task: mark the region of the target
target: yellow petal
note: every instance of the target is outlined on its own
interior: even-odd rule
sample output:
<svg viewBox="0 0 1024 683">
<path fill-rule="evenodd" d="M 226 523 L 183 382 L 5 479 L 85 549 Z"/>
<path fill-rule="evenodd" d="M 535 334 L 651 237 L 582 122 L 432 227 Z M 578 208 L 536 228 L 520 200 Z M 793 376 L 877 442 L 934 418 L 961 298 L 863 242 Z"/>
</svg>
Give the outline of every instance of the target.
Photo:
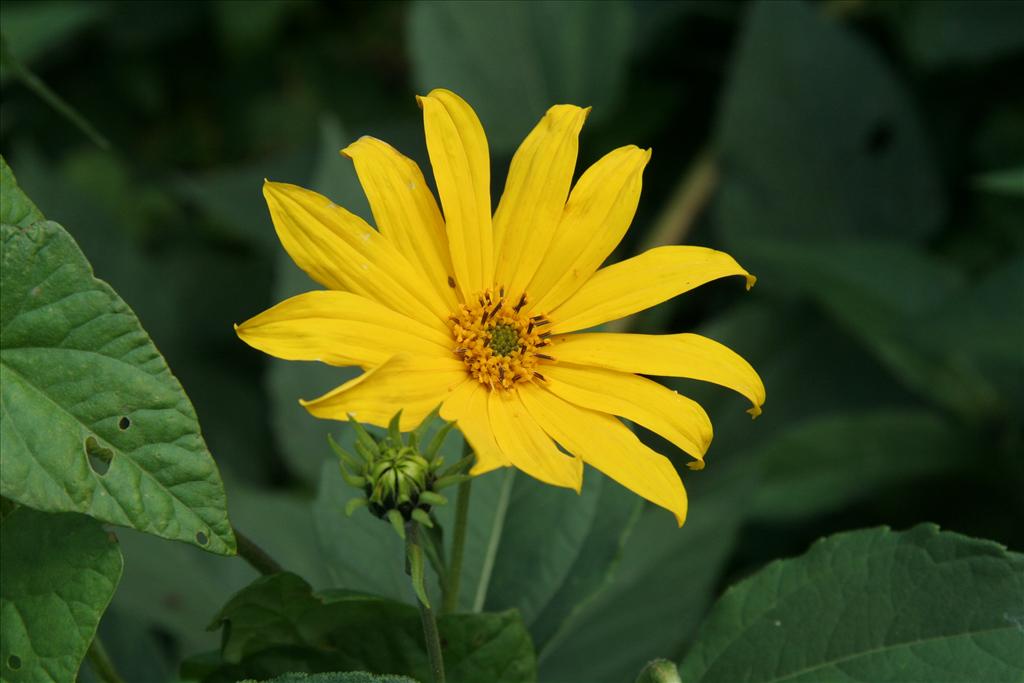
<svg viewBox="0 0 1024 683">
<path fill-rule="evenodd" d="M 574 405 L 537 386 L 528 386 L 519 392 L 527 409 L 548 435 L 567 450 L 642 497 L 674 513 L 680 527 L 685 520 L 687 509 L 687 497 L 677 471 L 669 460 L 641 443 L 637 437 L 615 417 Z"/>
<path fill-rule="evenodd" d="M 317 360 L 335 366 L 359 365 L 365 367 L 379 365 L 397 353 L 452 358 L 452 345 L 450 336 L 364 297 L 347 292 L 331 291 L 312 291 L 288 299 L 235 327 L 237 335 L 249 345 L 270 355 L 287 360 Z"/>
<path fill-rule="evenodd" d="M 465 101 L 450 91 L 436 88 L 428 96 L 417 98 L 423 112 L 427 148 L 444 212 L 449 248 L 457 285 L 466 299 L 493 283 L 493 248 L 491 212 L 489 152 L 484 131 L 475 113 Z"/>
<path fill-rule="evenodd" d="M 331 289 L 349 291 L 377 301 L 392 309 L 441 330 L 448 330 L 445 321 L 450 311 L 429 284 L 391 244 L 364 221 L 319 194 L 294 185 L 267 181 L 264 185 L 264 193 L 276 231 L 283 245 L 297 265 L 318 282 Z"/>
<path fill-rule="evenodd" d="M 637 256 L 599 270 L 575 293 L 564 303 L 548 315 L 554 323 L 552 331 L 556 333 L 570 332 L 591 327 L 641 311 L 708 282 L 726 276 L 741 275 L 746 277 L 748 290 L 756 279 L 746 271 L 730 256 L 723 252 L 696 246 L 665 246 L 650 250 Z"/>
<path fill-rule="evenodd" d="M 564 364 L 548 365 L 543 372 L 547 381 L 544 386 L 554 394 L 578 406 L 623 417 L 657 433 L 696 459 L 702 460 L 713 436 L 711 420 L 699 404 L 649 379 L 635 375 L 594 367 L 586 367 Z"/>
<path fill-rule="evenodd" d="M 456 422 L 459 429 L 474 451 L 476 461 L 470 472 L 474 477 L 501 467 L 509 466 L 511 462 L 496 442 L 488 411 L 488 389 L 472 378 L 458 387 L 446 400 L 442 406 L 440 414 L 443 419 Z"/>
<path fill-rule="evenodd" d="M 351 158 L 370 205 L 378 229 L 413 266 L 419 269 L 452 311 L 457 303 L 454 288 L 449 285 L 449 280 L 454 274 L 452 267 L 441 213 L 418 165 L 386 143 L 367 135 L 342 150 L 342 154 Z"/>
<path fill-rule="evenodd" d="M 418 426 L 427 415 L 450 396 L 457 387 L 467 380 L 465 365 L 455 358 L 425 357 L 399 354 L 354 379 L 314 400 L 300 402 L 314 417 L 346 421 L 351 413 L 360 422 L 386 427 L 397 411 L 402 410 L 400 428 L 406 432 Z"/>
<path fill-rule="evenodd" d="M 590 167 L 577 182 L 570 195 L 549 250 L 527 288 L 532 296 L 531 311 L 546 313 L 556 308 L 587 281 L 619 243 L 632 221 L 640 197 L 642 173 L 650 157 L 650 152 L 631 145 L 614 150 Z"/>
<path fill-rule="evenodd" d="M 516 392 L 489 391 L 488 411 L 494 436 L 498 445 L 514 466 L 544 483 L 570 488 L 579 492 L 582 486 L 583 460 L 563 453 L 527 412 Z"/>
<path fill-rule="evenodd" d="M 702 336 L 694 334 L 654 335 L 603 333 L 583 333 L 554 337 L 550 353 L 559 361 L 582 365 L 592 365 L 627 373 L 688 378 L 711 382 L 736 391 L 750 400 L 753 406 L 748 412 L 757 417 L 765 400 L 765 388 L 758 374 L 744 359 L 724 345 Z"/>
<path fill-rule="evenodd" d="M 565 206 L 577 159 L 579 133 L 589 110 L 571 105 L 555 105 L 549 110 L 521 145 L 512 159 L 504 191 L 494 216 L 494 235 L 496 250 L 495 282 L 505 286 L 516 296 L 524 290 L 547 252 Z"/>
</svg>

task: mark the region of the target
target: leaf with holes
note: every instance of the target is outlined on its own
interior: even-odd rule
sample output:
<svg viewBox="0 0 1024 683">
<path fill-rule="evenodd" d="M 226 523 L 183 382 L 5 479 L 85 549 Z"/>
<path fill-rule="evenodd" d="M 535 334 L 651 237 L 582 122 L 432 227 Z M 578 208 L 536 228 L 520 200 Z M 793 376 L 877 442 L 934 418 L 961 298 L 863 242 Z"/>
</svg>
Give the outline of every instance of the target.
<svg viewBox="0 0 1024 683">
<path fill-rule="evenodd" d="M 716 203 L 719 227 L 731 252 L 744 254 L 751 240 L 780 244 L 865 236 L 912 242 L 924 241 L 938 229 L 945 209 L 940 179 L 932 162 L 925 133 L 911 99 L 880 56 L 853 28 L 828 19 L 809 2 L 761 2 L 750 4 L 717 124 L 717 141 L 724 176 Z M 744 265 L 761 275 L 758 259 L 744 256 Z"/>
<path fill-rule="evenodd" d="M 924 524 L 903 533 L 880 528 L 838 534 L 818 542 L 802 557 L 773 562 L 750 578 L 730 588 L 717 603 L 681 667 L 682 679 L 690 682 L 809 683 L 820 681 L 870 682 L 941 681 L 945 683 L 983 681 L 990 683 L 1020 681 L 1024 665 L 1024 555 L 1008 552 L 995 542 L 973 539 Z"/>
<path fill-rule="evenodd" d="M 101 616 L 111 599 L 122 571 L 122 557 L 115 538 L 104 531 L 97 521 L 75 514 L 51 514 L 20 507 L 4 517 L 0 527 L 4 560 L 0 583 L 0 677 L 6 683 L 72 683 L 95 633 Z"/>
<path fill-rule="evenodd" d="M 0 308 L 0 446 L 3 450 L 2 495 L 38 510 L 77 512 L 166 538 L 191 542 L 219 554 L 234 554 L 235 540 L 227 517 L 225 495 L 219 473 L 203 441 L 192 405 L 132 311 L 107 284 L 94 278 L 91 267 L 70 235 L 54 222 L 39 222 L 27 227 L 2 225 L 2 304 Z"/>
</svg>

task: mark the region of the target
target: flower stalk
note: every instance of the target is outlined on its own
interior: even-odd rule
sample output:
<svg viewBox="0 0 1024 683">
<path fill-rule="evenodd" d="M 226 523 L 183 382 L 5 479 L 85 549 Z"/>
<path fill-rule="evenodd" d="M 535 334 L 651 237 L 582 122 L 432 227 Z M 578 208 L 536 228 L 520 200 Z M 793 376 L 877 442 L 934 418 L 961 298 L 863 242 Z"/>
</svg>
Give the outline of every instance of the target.
<svg viewBox="0 0 1024 683">
<path fill-rule="evenodd" d="M 424 577 L 423 553 L 419 538 L 419 525 L 415 522 L 409 522 L 405 531 L 406 549 L 407 560 L 405 569 L 411 578 L 414 590 L 417 596 L 427 653 L 434 683 L 445 683 L 445 674 L 439 633 L 435 616 L 425 592 Z"/>
<path fill-rule="evenodd" d="M 464 555 L 472 479 L 466 479 L 459 484 L 456 508 L 455 524 L 453 532 L 451 554 L 447 569 L 447 579 L 445 583 L 442 610 L 444 614 L 455 612 L 458 608 L 460 591 L 461 573 Z M 472 449 L 468 441 L 464 441 L 463 454 L 464 458 L 472 458 Z"/>
<path fill-rule="evenodd" d="M 87 651 L 87 657 L 94 674 L 103 683 L 124 683 L 123 679 L 116 670 L 102 642 L 98 633 L 94 637 Z"/>
</svg>

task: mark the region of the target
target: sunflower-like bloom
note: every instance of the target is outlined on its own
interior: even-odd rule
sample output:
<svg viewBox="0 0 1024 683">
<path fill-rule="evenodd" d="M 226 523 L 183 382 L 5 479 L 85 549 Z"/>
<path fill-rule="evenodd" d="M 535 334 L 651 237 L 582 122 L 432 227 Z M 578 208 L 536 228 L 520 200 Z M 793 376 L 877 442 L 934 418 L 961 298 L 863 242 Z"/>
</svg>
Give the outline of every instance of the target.
<svg viewBox="0 0 1024 683">
<path fill-rule="evenodd" d="M 674 464 L 642 443 L 620 417 L 651 430 L 697 460 L 690 465 L 699 470 L 712 437 L 711 421 L 699 404 L 641 375 L 693 378 L 729 387 L 749 399 L 755 416 L 766 397 L 761 379 L 745 360 L 721 344 L 697 334 L 649 335 L 582 331 L 640 311 L 715 279 L 739 274 L 751 286 L 755 280 L 726 253 L 694 246 L 664 246 L 601 268 L 624 235 L 638 206 L 642 174 L 651 152 L 631 145 L 613 150 L 587 169 L 573 186 L 579 133 L 589 110 L 568 104 L 552 106 L 514 154 L 502 196 L 492 216 L 489 152 L 483 128 L 470 105 L 450 91 L 436 90 L 417 100 L 423 112 L 427 147 L 441 204 L 441 211 L 417 164 L 380 140 L 364 136 L 341 152 L 353 161 L 378 229 L 317 193 L 292 185 L 267 181 L 264 193 L 277 234 L 294 262 L 325 288 L 288 299 L 237 327 L 241 340 L 274 357 L 364 368 L 364 374 L 316 399 L 300 402 L 315 417 L 385 425 L 401 409 L 401 430 L 412 429 L 440 404 L 442 417 L 456 422 L 476 454 L 472 475 L 511 465 L 548 484 L 580 490 L 585 462 L 641 496 L 673 512 L 681 526 L 688 510 L 685 492 Z"/>
</svg>

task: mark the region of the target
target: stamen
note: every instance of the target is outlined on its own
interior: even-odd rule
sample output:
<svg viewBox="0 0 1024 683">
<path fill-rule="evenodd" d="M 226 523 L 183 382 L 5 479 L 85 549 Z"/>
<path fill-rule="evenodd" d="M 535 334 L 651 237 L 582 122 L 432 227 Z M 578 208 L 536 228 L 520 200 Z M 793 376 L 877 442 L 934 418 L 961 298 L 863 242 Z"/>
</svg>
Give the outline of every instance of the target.
<svg viewBox="0 0 1024 683">
<path fill-rule="evenodd" d="M 533 381 L 536 376 L 534 370 L 541 360 L 551 358 L 537 353 L 538 349 L 547 344 L 537 333 L 537 327 L 546 323 L 544 316 L 528 316 L 523 310 L 529 298 L 524 292 L 514 305 L 505 299 L 505 286 L 484 290 L 467 299 L 449 319 L 454 355 L 462 359 L 470 375 L 489 389 L 510 390 L 519 382 Z"/>
</svg>

